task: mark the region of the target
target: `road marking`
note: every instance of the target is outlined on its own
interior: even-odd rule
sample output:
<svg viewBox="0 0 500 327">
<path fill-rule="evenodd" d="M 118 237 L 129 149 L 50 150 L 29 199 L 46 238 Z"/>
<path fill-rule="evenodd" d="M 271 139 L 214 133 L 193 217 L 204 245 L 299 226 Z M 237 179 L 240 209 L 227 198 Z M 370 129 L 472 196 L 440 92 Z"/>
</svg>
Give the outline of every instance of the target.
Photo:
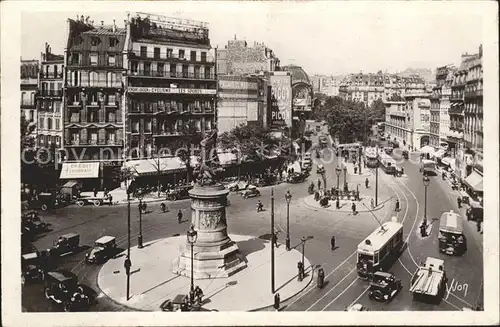
<svg viewBox="0 0 500 327">
<path fill-rule="evenodd" d="M 360 278 L 358 276 L 356 279 L 352 281 L 352 283 L 347 286 L 340 294 L 324 307 L 321 311 L 323 311 L 334 302 L 343 294 Z"/>
<path fill-rule="evenodd" d="M 353 255 L 357 253 L 357 251 L 355 251 L 341 263 L 331 272 L 327 275 L 326 274 L 325 279 L 335 272 L 338 269 L 353 256 Z M 287 308 L 291 307 L 292 305 L 315 288 L 316 287 L 311 287 L 307 292 L 303 293 L 287 306 Z M 285 308 L 284 312 L 286 310 Z"/>
<path fill-rule="evenodd" d="M 365 290 L 365 291 L 362 292 L 354 301 L 350 303 L 348 307 L 349 307 L 357 302 L 369 289 L 369 288 L 368 286 Z"/>
<path fill-rule="evenodd" d="M 414 275 L 409 271 L 409 270 L 402 262 L 400 258 L 398 258 L 399 263 L 401 264 L 403 268 L 407 271 L 410 276 Z"/>
<path fill-rule="evenodd" d="M 409 234 L 408 235 L 406 240 L 407 244 L 407 250 L 409 255 L 411 259 L 417 267 L 419 266 L 412 255 L 410 249 L 410 237 L 412 234 L 416 224 L 419 210 L 419 204 L 417 199 L 413 192 L 407 187 L 405 183 L 401 182 L 400 182 L 408 191 L 412 196 L 415 200 L 417 207 L 417 208 L 414 221 L 411 229 Z"/>
<path fill-rule="evenodd" d="M 471 307 L 473 307 L 473 305 L 466 301 L 462 298 L 461 298 L 456 295 L 452 293 L 448 293 L 450 294 L 447 296 L 451 295 L 460 301 L 470 306 Z"/>
<path fill-rule="evenodd" d="M 341 282 L 347 278 L 352 272 L 356 270 L 355 268 L 351 270 L 349 270 L 351 271 L 347 274 L 337 283 L 325 294 L 319 299 L 315 302 L 308 308 L 304 311 L 309 311 L 310 309 L 324 298 L 338 286 L 339 286 Z M 341 294 L 345 292 L 352 284 L 352 283 L 341 293 Z M 352 282 L 354 283 L 358 278 L 358 277 Z"/>
<path fill-rule="evenodd" d="M 460 311 L 464 311 L 462 309 L 451 303 L 445 299 L 443 299 L 444 302 L 450 305 Z"/>
</svg>

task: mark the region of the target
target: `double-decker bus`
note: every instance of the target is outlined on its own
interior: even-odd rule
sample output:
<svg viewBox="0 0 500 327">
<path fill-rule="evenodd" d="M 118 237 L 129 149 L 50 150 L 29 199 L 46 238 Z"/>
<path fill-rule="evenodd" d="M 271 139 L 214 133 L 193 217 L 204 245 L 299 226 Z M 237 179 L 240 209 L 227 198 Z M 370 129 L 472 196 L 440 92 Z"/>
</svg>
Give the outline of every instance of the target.
<svg viewBox="0 0 500 327">
<path fill-rule="evenodd" d="M 366 147 L 365 150 L 364 154 L 366 166 L 368 168 L 376 168 L 378 165 L 378 157 L 376 148 L 370 147 Z"/>
<path fill-rule="evenodd" d="M 378 159 L 380 164 L 380 166 L 385 173 L 388 174 L 392 175 L 396 174 L 396 162 L 393 158 L 393 157 L 385 153 L 381 152 L 380 151 Z"/>
<path fill-rule="evenodd" d="M 463 224 L 462 217 L 456 213 L 451 210 L 449 212 L 445 212 L 441 215 L 440 219 L 439 234 L 438 238 L 439 242 L 439 251 L 451 255 L 456 254 L 458 255 L 463 254 L 466 250 L 466 241 L 465 236 L 463 233 Z"/>
<path fill-rule="evenodd" d="M 382 270 L 388 270 L 399 256 L 404 243 L 403 236 L 403 224 L 397 222 L 397 218 L 393 217 L 391 222 L 386 222 L 379 227 L 358 245 L 357 250 L 357 272 L 360 277 L 366 279 L 370 278 L 374 272 Z"/>
</svg>

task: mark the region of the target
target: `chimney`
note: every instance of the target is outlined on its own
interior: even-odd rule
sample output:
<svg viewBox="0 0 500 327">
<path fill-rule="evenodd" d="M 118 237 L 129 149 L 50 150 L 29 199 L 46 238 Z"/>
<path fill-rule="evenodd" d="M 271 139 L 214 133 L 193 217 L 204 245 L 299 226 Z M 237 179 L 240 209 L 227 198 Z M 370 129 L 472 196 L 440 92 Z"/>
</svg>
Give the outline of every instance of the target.
<svg viewBox="0 0 500 327">
<path fill-rule="evenodd" d="M 112 26 L 113 32 L 116 32 L 116 23 L 114 18 L 113 20 L 113 28 Z"/>
<path fill-rule="evenodd" d="M 105 26 L 104 25 L 104 21 L 101 21 L 101 27 Z"/>
<path fill-rule="evenodd" d="M 479 57 L 482 58 L 483 52 L 482 43 L 479 47 Z"/>
</svg>

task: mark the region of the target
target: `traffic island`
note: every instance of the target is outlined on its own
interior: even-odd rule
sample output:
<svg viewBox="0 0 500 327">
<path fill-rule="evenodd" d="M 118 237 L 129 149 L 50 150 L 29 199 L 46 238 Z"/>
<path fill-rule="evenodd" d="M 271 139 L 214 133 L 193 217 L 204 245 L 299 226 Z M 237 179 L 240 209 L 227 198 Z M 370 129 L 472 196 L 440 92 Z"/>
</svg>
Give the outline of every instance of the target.
<svg viewBox="0 0 500 327">
<path fill-rule="evenodd" d="M 371 205 L 372 197 L 364 197 L 359 201 L 344 198 L 339 200 L 340 207 L 338 210 L 336 207 L 336 200 L 329 200 L 327 208 L 320 205 L 320 202 L 315 200 L 313 195 L 309 195 L 304 198 L 304 203 L 309 207 L 313 209 L 321 209 L 327 211 L 337 212 L 341 212 L 345 213 L 348 212 L 352 212 L 352 203 L 356 203 L 356 211 L 359 213 L 372 211 L 377 211 L 383 208 L 386 204 L 389 199 L 384 201 L 380 203 L 371 210 Z"/>
<path fill-rule="evenodd" d="M 181 253 L 186 253 L 186 236 L 180 236 L 155 240 L 144 244 L 142 249 L 135 247 L 131 249 L 130 300 L 126 300 L 126 275 L 124 265 L 125 255 L 110 260 L 100 268 L 98 276 L 98 285 L 103 293 L 114 301 L 133 310 L 148 311 L 161 311 L 160 305 L 166 301 L 171 300 L 178 294 L 189 294 L 191 278 L 173 273 L 173 264 Z M 202 310 L 230 311 L 254 311 L 272 306 L 274 299 L 274 295 L 271 291 L 271 272 L 270 243 L 269 238 L 264 235 L 260 237 L 240 235 L 228 235 L 238 245 L 240 258 L 246 263 L 246 267 L 237 273 L 226 278 L 199 279 L 194 281 L 195 286 L 199 286 L 203 292 Z M 297 276 L 297 263 L 303 259 L 300 251 L 293 249 L 287 252 L 284 244 L 280 244 L 275 250 L 275 278 L 276 292 L 280 294 L 281 301 L 285 301 L 299 293 L 308 286 L 313 277 L 311 263 L 305 257 L 304 262 L 306 277 L 303 281 L 299 282 Z"/>
</svg>

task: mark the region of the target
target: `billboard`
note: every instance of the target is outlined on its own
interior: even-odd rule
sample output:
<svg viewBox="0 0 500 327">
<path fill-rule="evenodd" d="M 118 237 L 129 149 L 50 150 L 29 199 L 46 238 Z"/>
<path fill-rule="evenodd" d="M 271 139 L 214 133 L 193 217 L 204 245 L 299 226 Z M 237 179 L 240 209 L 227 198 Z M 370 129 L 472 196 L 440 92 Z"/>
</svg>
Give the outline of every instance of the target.
<svg viewBox="0 0 500 327">
<path fill-rule="evenodd" d="M 274 74 L 270 76 L 271 95 L 270 93 L 271 106 L 268 105 L 269 109 L 268 123 L 271 128 L 276 128 L 286 126 L 291 127 L 292 121 L 292 93 L 291 76 L 283 74 Z"/>
</svg>

